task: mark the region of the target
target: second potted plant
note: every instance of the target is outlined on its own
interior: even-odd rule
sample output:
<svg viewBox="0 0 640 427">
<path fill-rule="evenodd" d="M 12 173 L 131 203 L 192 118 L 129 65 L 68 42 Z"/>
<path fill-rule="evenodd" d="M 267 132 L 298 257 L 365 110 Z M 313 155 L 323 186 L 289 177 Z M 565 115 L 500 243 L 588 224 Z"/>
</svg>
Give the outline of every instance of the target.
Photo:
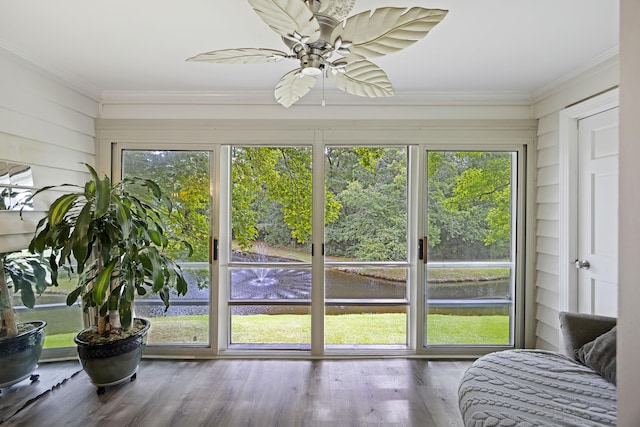
<svg viewBox="0 0 640 427">
<path fill-rule="evenodd" d="M 61 268 L 76 272 L 78 278 L 77 287 L 68 295 L 67 304 L 72 306 L 80 297 L 86 311 L 97 320 L 97 324 L 80 332 L 75 338 L 81 363 L 100 394 L 104 391 L 104 387 L 117 384 L 135 376 L 150 324 L 147 320 L 134 318 L 133 312 L 136 295 L 158 294 L 168 310 L 172 288 L 180 295 L 187 293 L 187 284 L 180 266 L 163 252 L 170 242 L 164 220 L 171 213 L 172 203 L 153 180 L 128 177 L 113 185 L 108 177 L 100 178 L 93 168 L 87 165 L 91 178 L 83 187 L 78 187 L 78 191 L 66 193 L 52 203 L 48 213 L 38 224 L 29 248 L 30 252 L 49 255 L 54 285 Z M 34 196 L 40 193 L 60 186 L 48 186 L 35 192 Z"/>
<path fill-rule="evenodd" d="M 20 293 L 22 304 L 28 308 L 33 308 L 35 304 L 35 294 L 41 294 L 51 284 L 47 279 L 48 274 L 45 265 L 39 257 L 26 255 L 18 252 L 0 254 L 0 366 L 0 389 L 12 385 L 29 378 L 33 381 L 38 380 L 38 375 L 33 374 L 37 366 L 44 342 L 46 322 L 41 320 L 37 321 L 17 323 L 13 302 L 13 296 L 8 282 L 11 277 L 13 293 Z"/>
</svg>

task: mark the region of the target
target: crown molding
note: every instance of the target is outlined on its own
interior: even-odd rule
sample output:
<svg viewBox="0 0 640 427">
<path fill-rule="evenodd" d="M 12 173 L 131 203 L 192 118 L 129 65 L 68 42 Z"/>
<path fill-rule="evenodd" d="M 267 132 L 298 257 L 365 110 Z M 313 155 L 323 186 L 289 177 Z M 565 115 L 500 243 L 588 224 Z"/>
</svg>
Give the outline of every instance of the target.
<svg viewBox="0 0 640 427">
<path fill-rule="evenodd" d="M 530 96 L 533 105 L 546 98 L 564 91 L 569 86 L 575 84 L 575 82 L 591 75 L 611 66 L 617 66 L 619 62 L 619 56 L 620 50 L 619 46 L 614 46 L 594 58 L 588 63 L 564 75 L 544 86 L 532 92 Z"/>
<path fill-rule="evenodd" d="M 19 62 L 24 66 L 50 79 L 91 99 L 96 102 L 100 102 L 100 90 L 94 86 L 81 80 L 78 77 L 43 62 L 30 55 L 6 41 L 0 38 L 0 53 L 14 60 Z"/>
<path fill-rule="evenodd" d="M 530 105 L 531 101 L 528 93 L 520 92 L 440 92 L 422 91 L 399 93 L 392 97 L 384 98 L 375 98 L 359 97 L 339 91 L 324 92 L 311 92 L 290 108 L 295 108 L 296 105 L 319 106 L 324 101 L 326 105 L 341 106 L 410 106 L 459 105 L 484 106 L 503 105 Z M 272 91 L 220 92 L 146 91 L 103 91 L 100 96 L 102 105 L 115 104 L 170 104 L 179 105 L 183 104 L 200 105 L 276 105 Z"/>
</svg>

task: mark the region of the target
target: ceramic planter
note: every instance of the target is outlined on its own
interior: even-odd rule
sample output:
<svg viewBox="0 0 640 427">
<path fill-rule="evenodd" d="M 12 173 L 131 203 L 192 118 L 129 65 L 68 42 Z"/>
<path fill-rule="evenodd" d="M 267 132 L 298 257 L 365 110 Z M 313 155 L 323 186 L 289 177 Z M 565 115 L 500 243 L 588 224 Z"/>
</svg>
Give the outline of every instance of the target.
<svg viewBox="0 0 640 427">
<path fill-rule="evenodd" d="M 32 374 L 38 366 L 38 362 L 44 342 L 46 321 L 33 321 L 31 322 L 25 322 L 33 325 L 34 329 L 19 335 L 11 339 L 3 340 L 0 344 L 0 373 L 0 389 L 17 383 L 31 377 L 32 382 L 37 380 L 38 376 Z"/>
<path fill-rule="evenodd" d="M 83 368 L 88 375 L 92 383 L 98 387 L 98 394 L 104 393 L 105 387 L 119 384 L 125 381 L 135 379 L 137 369 L 146 343 L 147 333 L 150 327 L 150 322 L 145 319 L 134 319 L 144 323 L 144 328 L 133 335 L 117 341 L 97 344 L 91 344 L 79 338 L 83 331 L 78 334 L 74 339 L 77 345 L 78 355 Z"/>
</svg>

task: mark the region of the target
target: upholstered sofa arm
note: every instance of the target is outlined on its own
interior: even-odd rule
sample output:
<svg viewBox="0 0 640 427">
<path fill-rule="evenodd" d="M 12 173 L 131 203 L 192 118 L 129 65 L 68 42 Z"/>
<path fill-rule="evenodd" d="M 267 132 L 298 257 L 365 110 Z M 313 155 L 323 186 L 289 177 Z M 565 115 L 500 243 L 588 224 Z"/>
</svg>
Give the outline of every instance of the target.
<svg viewBox="0 0 640 427">
<path fill-rule="evenodd" d="M 559 312 L 559 318 L 560 328 L 563 340 L 563 346 L 562 350 L 564 354 L 574 359 L 576 358 L 575 351 L 584 345 L 616 326 L 617 318 L 602 316 L 581 313 L 563 312 Z"/>
</svg>

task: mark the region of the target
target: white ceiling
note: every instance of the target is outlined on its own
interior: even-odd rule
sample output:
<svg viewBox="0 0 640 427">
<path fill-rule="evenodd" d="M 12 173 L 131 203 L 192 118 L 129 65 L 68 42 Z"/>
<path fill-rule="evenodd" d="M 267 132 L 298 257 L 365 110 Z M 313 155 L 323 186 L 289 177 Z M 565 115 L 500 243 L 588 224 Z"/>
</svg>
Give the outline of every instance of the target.
<svg viewBox="0 0 640 427">
<path fill-rule="evenodd" d="M 98 1 L 76 0 L 0 0 L 0 46 L 98 96 L 102 91 L 124 91 L 234 93 L 271 92 L 281 76 L 298 65 L 293 59 L 276 63 L 235 65 L 185 62 L 186 58 L 202 52 L 235 47 L 258 47 L 287 50 L 279 36 L 264 23 L 245 0 L 120 0 Z M 449 10 L 449 15 L 422 40 L 402 51 L 371 60 L 386 71 L 397 94 L 420 91 L 491 92 L 532 94 L 564 76 L 591 66 L 604 56 L 615 54 L 618 44 L 619 0 L 358 0 L 350 15 L 365 10 L 388 6 L 419 6 Z M 326 91 L 333 90 L 332 83 L 326 82 Z M 320 91 L 323 85 L 317 84 L 314 91 Z"/>
</svg>

